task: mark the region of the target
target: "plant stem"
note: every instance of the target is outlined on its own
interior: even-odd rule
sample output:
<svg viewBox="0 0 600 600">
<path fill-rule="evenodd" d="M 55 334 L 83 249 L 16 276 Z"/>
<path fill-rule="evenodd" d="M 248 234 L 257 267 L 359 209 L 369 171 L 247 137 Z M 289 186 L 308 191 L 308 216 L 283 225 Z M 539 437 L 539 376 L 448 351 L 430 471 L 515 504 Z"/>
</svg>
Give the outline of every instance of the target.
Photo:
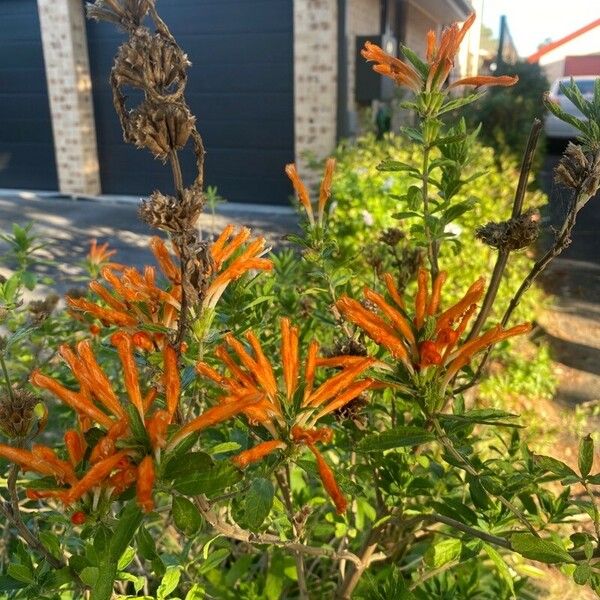
<svg viewBox="0 0 600 600">
<path fill-rule="evenodd" d="M 476 337 L 484 326 L 488 318 L 495 301 L 508 261 L 510 250 L 506 248 L 500 248 L 497 257 L 493 272 L 483 303 L 476 320 L 466 340 L 466 342 Z M 538 119 L 534 119 L 522 160 L 519 180 L 515 194 L 512 211 L 511 218 L 517 218 L 521 214 L 528 181 L 543 123 Z"/>
<path fill-rule="evenodd" d="M 422 174 L 422 195 L 423 203 L 424 225 L 424 229 L 427 240 L 428 248 L 428 256 L 431 268 L 431 275 L 433 281 L 439 272 L 437 252 L 437 246 L 436 242 L 432 240 L 431 232 L 429 226 L 429 169 L 430 147 L 426 144 L 423 149 Z M 426 122 L 424 120 L 422 130 L 424 131 Z"/>
<path fill-rule="evenodd" d="M 464 470 L 474 477 L 479 478 L 480 474 L 472 465 L 454 446 L 452 442 L 441 426 L 437 418 L 433 417 L 432 421 L 440 442 L 453 457 L 463 466 Z M 539 537 L 538 533 L 535 529 L 529 522 L 523 513 L 509 500 L 500 494 L 493 494 L 509 511 L 513 513 L 534 536 Z"/>
<path fill-rule="evenodd" d="M 355 564 L 353 568 L 347 572 L 336 593 L 335 600 L 351 600 L 352 593 L 359 582 L 364 572 L 369 566 L 374 553 L 378 545 L 374 540 L 374 532 L 371 532 L 364 545 L 360 554 L 360 564 Z"/>
<path fill-rule="evenodd" d="M 14 392 L 12 388 L 11 382 L 8 371 L 5 361 L 3 353 L 0 352 L 0 363 L 5 381 L 5 383 L 9 397 L 13 403 L 15 401 Z"/>
<path fill-rule="evenodd" d="M 600 511 L 595 497 L 587 482 L 583 482 L 583 485 L 589 497 L 592 504 L 594 526 L 596 535 L 596 548 L 600 550 Z"/>
<path fill-rule="evenodd" d="M 25 524 L 22 519 L 20 511 L 18 494 L 16 489 L 19 466 L 15 464 L 11 464 L 7 481 L 7 487 L 10 499 L 9 503 L 0 503 L 0 510 L 8 521 L 12 523 L 23 540 L 34 550 L 40 553 L 54 569 L 62 569 L 66 564 L 61 560 L 52 555 L 39 539 L 30 530 Z"/>
<path fill-rule="evenodd" d="M 296 541 L 300 539 L 300 531 L 294 519 L 294 513 L 291 492 L 291 476 L 289 466 L 286 464 L 285 477 L 276 471 L 275 475 L 281 491 L 288 516 L 293 532 Z M 309 600 L 308 590 L 306 580 L 306 573 L 303 555 L 299 552 L 295 552 L 294 556 L 296 564 L 297 578 L 300 596 L 300 600 Z"/>
</svg>

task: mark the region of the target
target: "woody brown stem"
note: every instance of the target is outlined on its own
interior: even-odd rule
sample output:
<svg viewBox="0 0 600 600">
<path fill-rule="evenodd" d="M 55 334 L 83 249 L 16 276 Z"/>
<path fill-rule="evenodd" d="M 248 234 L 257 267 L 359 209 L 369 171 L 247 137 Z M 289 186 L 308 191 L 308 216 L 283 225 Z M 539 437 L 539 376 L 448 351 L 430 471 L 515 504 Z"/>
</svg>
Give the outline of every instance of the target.
<svg viewBox="0 0 600 600">
<path fill-rule="evenodd" d="M 507 265 L 510 252 L 509 248 L 500 248 L 497 257 L 493 272 L 482 306 L 470 332 L 466 339 L 468 341 L 476 337 L 484 326 L 493 307 Z M 512 211 L 511 218 L 516 218 L 521 214 L 528 181 L 543 123 L 538 119 L 534 119 L 522 160 L 519 180 L 515 194 Z"/>
</svg>

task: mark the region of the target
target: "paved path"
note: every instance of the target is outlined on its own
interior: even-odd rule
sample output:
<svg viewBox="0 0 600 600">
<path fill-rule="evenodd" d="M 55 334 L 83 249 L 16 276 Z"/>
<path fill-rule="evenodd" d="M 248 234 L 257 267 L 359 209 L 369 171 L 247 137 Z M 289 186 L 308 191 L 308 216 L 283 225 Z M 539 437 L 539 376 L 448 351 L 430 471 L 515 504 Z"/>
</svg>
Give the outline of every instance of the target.
<svg viewBox="0 0 600 600">
<path fill-rule="evenodd" d="M 46 258 L 56 261 L 56 266 L 40 267 L 40 273 L 47 272 L 55 278 L 58 290 L 63 291 L 73 286 L 73 277 L 82 272 L 79 265 L 87 253 L 91 239 L 97 238 L 99 242 L 109 241 L 112 248 L 118 250 L 114 260 L 139 267 L 153 260 L 148 249 L 148 240 L 153 233 L 137 216 L 137 203 L 133 201 L 115 201 L 111 199 L 89 200 L 75 200 L 40 196 L 29 193 L 14 193 L 0 192 L 0 232 L 7 232 L 13 223 L 25 224 L 33 222 L 35 232 L 44 240 L 45 244 L 41 254 Z M 286 207 L 261 207 L 237 204 L 223 204 L 214 218 L 210 214 L 201 216 L 199 226 L 206 232 L 219 231 L 228 223 L 246 225 L 265 235 L 272 245 L 280 244 L 284 235 L 295 230 L 297 221 L 295 213 Z M 0 242 L 0 256 L 7 247 Z"/>
<path fill-rule="evenodd" d="M 542 316 L 541 323 L 547 333 L 557 365 L 557 371 L 560 381 L 558 395 L 559 400 L 569 404 L 594 403 L 600 402 L 600 193 L 580 211 L 571 246 L 553 263 L 543 281 L 544 287 L 556 297 L 556 304 Z M 547 215 L 554 226 L 559 226 L 565 214 L 566 192 L 555 185 L 552 180 L 552 172 L 559 159 L 560 155 L 549 155 L 546 160 L 543 175 L 543 186 L 550 197 Z"/>
</svg>

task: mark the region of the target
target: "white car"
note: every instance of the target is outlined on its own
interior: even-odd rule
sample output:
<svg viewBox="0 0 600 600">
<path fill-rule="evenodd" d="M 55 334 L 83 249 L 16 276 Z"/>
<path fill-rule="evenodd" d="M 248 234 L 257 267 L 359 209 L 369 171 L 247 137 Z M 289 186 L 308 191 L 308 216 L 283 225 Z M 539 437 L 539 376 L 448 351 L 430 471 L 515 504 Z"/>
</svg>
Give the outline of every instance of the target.
<svg viewBox="0 0 600 600">
<path fill-rule="evenodd" d="M 563 93 L 560 88 L 560 83 L 568 85 L 572 78 L 584 97 L 590 100 L 593 96 L 595 81 L 599 78 L 596 76 L 576 76 L 574 77 L 563 77 L 554 81 L 550 89 L 550 93 L 549 100 L 558 104 L 566 112 L 578 118 L 584 118 L 582 114 L 568 98 Z M 548 139 L 564 139 L 575 138 L 579 133 L 573 126 L 558 119 L 555 115 L 548 113 L 545 119 L 545 132 Z"/>
</svg>

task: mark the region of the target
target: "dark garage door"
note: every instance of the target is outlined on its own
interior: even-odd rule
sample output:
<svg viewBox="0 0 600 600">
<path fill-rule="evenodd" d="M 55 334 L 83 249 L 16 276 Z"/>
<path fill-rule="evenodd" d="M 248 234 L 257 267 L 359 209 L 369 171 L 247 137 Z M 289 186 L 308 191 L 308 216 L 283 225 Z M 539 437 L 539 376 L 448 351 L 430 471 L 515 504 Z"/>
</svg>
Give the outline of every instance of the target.
<svg viewBox="0 0 600 600">
<path fill-rule="evenodd" d="M 207 148 L 206 173 L 207 185 L 217 185 L 221 195 L 231 201 L 279 204 L 286 203 L 290 191 L 283 172 L 284 164 L 293 160 L 294 135 L 293 126 L 293 23 L 292 0 L 160 0 L 157 7 L 192 63 L 187 86 L 187 98 Z M 89 22 L 88 35 L 103 193 L 146 194 L 157 188 L 172 190 L 170 171 L 146 152 L 124 144 L 113 106 L 108 78 L 115 50 L 124 37 L 106 23 Z M 193 175 L 193 159 L 187 149 L 182 158 L 187 182 Z"/>
<path fill-rule="evenodd" d="M 0 0 L 0 188 L 24 188 L 46 190 L 57 190 L 57 179 L 54 150 L 37 7 L 36 0 Z"/>
</svg>

